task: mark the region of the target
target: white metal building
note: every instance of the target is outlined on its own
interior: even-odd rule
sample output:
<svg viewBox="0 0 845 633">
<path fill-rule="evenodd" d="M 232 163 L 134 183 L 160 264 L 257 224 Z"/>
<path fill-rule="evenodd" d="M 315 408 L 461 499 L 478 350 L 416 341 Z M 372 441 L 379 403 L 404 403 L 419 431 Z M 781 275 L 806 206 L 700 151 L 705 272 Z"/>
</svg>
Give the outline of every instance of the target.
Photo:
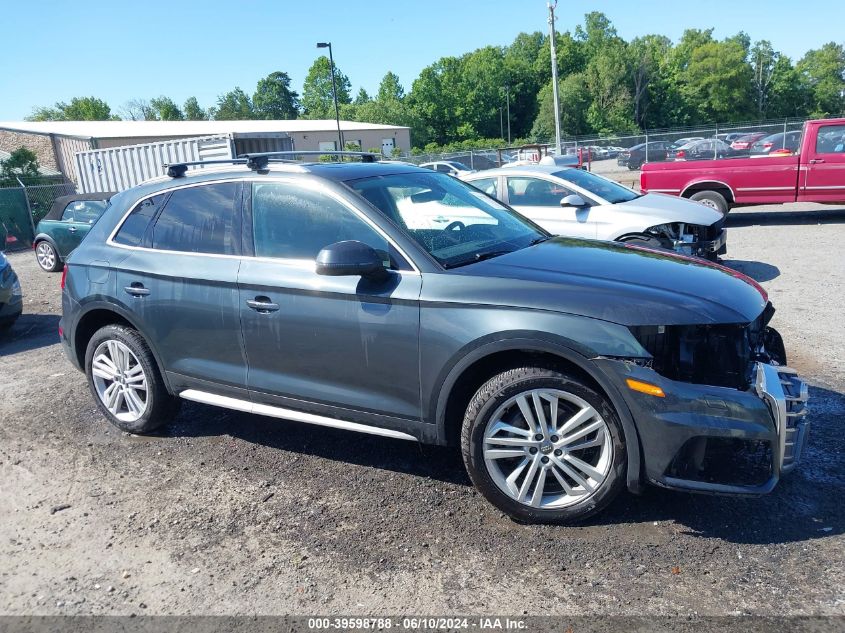
<svg viewBox="0 0 845 633">
<path fill-rule="evenodd" d="M 22 146 L 35 152 L 41 165 L 58 170 L 75 183 L 80 182 L 76 169 L 75 153 L 93 150 L 161 142 L 175 139 L 219 136 L 225 136 L 232 140 L 236 153 L 241 154 L 252 151 L 278 151 L 283 149 L 310 150 L 323 150 L 336 149 L 338 145 L 337 123 L 334 119 L 322 120 L 297 119 L 292 120 L 186 121 L 96 121 L 0 122 L 0 150 L 10 152 Z M 410 129 L 406 127 L 348 121 L 340 121 L 344 141 L 358 144 L 362 150 L 377 148 L 389 155 L 394 148 L 410 149 Z"/>
</svg>

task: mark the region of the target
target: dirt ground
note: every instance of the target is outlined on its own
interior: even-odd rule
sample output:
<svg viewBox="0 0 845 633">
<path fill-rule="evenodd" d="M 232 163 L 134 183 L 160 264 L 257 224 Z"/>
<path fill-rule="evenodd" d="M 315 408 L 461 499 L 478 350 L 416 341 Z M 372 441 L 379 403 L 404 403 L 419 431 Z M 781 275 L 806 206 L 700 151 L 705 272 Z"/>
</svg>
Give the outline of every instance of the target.
<svg viewBox="0 0 845 633">
<path fill-rule="evenodd" d="M 641 497 L 625 494 L 591 523 L 577 527 L 528 527 L 511 522 L 486 503 L 471 487 L 456 451 L 296 424 L 186 403 L 176 423 L 157 437 L 135 437 L 115 430 L 98 414 L 82 375 L 62 356 L 56 332 L 60 309 L 59 275 L 41 273 L 30 251 L 9 256 L 24 286 L 26 313 L 0 345 L 0 614 L 526 614 L 724 615 L 845 614 L 845 332 L 842 315 L 845 311 L 844 223 L 791 224 L 788 215 L 757 227 L 754 210 L 731 213 L 728 263 L 760 280 L 778 309 L 772 324 L 784 334 L 791 362 L 810 382 L 812 430 L 803 465 L 766 497 L 751 499 L 697 496 L 650 489 Z"/>
</svg>

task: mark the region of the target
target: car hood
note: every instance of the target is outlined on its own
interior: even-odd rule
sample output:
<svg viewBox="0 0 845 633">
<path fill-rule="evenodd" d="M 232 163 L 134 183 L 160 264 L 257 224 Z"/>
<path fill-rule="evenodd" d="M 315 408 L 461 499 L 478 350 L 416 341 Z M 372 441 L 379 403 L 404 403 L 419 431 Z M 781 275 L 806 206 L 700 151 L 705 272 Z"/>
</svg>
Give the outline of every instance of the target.
<svg viewBox="0 0 845 633">
<path fill-rule="evenodd" d="M 695 201 L 659 193 L 648 193 L 628 202 L 618 203 L 612 206 L 616 209 L 638 214 L 661 217 L 663 223 L 680 222 L 697 225 L 709 226 L 722 219 L 723 215 L 714 209 Z"/>
<path fill-rule="evenodd" d="M 755 281 L 731 269 L 696 258 L 668 254 L 643 247 L 607 242 L 557 237 L 532 247 L 455 269 L 454 297 L 440 299 L 547 310 L 591 317 L 625 325 L 661 325 L 747 323 L 757 318 L 767 304 L 767 294 Z M 462 278 L 465 274 L 474 277 L 471 283 Z"/>
</svg>

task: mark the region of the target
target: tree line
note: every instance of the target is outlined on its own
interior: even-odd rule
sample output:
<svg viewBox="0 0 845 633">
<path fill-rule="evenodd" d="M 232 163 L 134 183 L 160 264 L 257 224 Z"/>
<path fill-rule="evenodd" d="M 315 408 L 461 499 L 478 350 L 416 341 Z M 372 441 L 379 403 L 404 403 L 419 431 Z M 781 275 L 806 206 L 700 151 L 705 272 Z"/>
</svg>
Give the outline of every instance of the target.
<svg viewBox="0 0 845 633">
<path fill-rule="evenodd" d="M 713 37 L 713 29 L 687 29 L 676 44 L 663 35 L 647 35 L 624 41 L 604 13 L 592 12 L 574 30 L 556 34 L 556 45 L 562 129 L 565 135 L 636 133 L 648 129 L 788 117 L 823 117 L 845 113 L 845 45 L 831 42 L 812 50 L 795 62 L 764 40 L 753 42 L 745 32 L 720 40 Z M 457 57 L 443 57 L 423 69 L 406 93 L 397 75 L 388 71 L 373 97 L 362 88 L 353 97 L 351 80 L 335 65 L 335 78 L 341 119 L 409 126 L 415 147 L 432 151 L 452 144 L 489 145 L 506 136 L 509 122 L 513 139 L 546 140 L 555 135 L 549 39 L 543 32 L 520 33 L 508 46 L 486 46 Z M 251 95 L 239 87 L 220 95 L 216 103 L 204 109 L 192 96 L 181 107 L 167 96 L 129 101 L 115 114 L 103 100 L 88 96 L 34 110 L 29 120 L 200 120 L 334 118 L 331 69 L 328 57 L 320 56 L 309 69 L 300 94 L 292 89 L 289 74 L 277 70 L 259 81 Z"/>
</svg>

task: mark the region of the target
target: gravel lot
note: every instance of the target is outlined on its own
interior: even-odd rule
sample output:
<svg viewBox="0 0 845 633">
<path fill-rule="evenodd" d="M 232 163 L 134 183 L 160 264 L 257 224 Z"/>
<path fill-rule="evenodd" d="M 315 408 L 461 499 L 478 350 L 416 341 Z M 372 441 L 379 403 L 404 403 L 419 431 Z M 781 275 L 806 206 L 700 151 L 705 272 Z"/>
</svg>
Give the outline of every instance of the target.
<svg viewBox="0 0 845 633">
<path fill-rule="evenodd" d="M 41 273 L 30 251 L 9 256 L 23 283 L 27 313 L 0 346 L 0 611 L 4 614 L 543 614 L 814 614 L 845 614 L 845 435 L 841 426 L 845 413 L 845 257 L 845 223 L 793 224 L 789 212 L 774 218 L 743 210 L 733 213 L 728 263 L 760 280 L 778 309 L 773 324 L 785 335 L 791 363 L 810 380 L 813 428 L 804 464 L 765 498 L 745 499 L 696 496 L 651 489 L 642 497 L 623 494 L 603 515 L 580 527 L 529 527 L 510 522 L 471 489 L 456 451 L 260 418 L 186 402 L 178 421 L 158 437 L 137 437 L 118 432 L 98 414 L 82 377 L 64 358 L 55 336 L 60 308 L 59 275 Z"/>
</svg>

